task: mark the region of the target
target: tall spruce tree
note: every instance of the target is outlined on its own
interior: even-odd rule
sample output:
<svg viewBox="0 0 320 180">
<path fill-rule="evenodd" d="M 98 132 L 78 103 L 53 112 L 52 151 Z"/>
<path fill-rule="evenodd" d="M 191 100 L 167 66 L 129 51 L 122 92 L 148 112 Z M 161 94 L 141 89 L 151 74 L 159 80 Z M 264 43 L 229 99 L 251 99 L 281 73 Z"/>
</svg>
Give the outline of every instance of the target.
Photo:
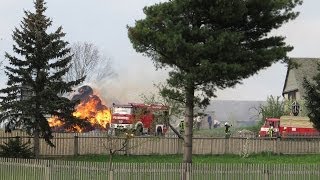
<svg viewBox="0 0 320 180">
<path fill-rule="evenodd" d="M 20 29 L 16 28 L 13 32 L 13 39 L 15 43 L 13 49 L 15 56 L 6 53 L 5 58 L 9 61 L 9 65 L 5 67 L 5 72 L 8 77 L 7 87 L 0 90 L 2 94 L 0 103 L 2 110 L 0 121 L 8 121 L 8 127 L 24 127 L 28 129 L 28 132 L 34 135 L 34 151 L 36 158 L 39 154 L 39 137 L 43 137 L 49 145 L 54 146 L 51 142 L 52 132 L 47 120 L 51 116 L 57 116 L 67 124 L 77 123 L 76 118 L 72 116 L 76 102 L 72 102 L 68 99 L 59 95 L 65 93 L 72 91 L 72 87 L 82 82 L 83 78 L 75 81 L 68 82 L 64 82 L 62 78 L 68 70 L 68 66 L 72 58 L 67 42 L 61 39 L 66 35 L 62 31 L 62 27 L 57 28 L 57 30 L 51 33 L 47 32 L 52 23 L 51 19 L 45 16 L 46 6 L 44 0 L 37 0 L 34 2 L 35 12 L 25 11 L 25 16 L 21 22 Z"/>
<path fill-rule="evenodd" d="M 320 104 L 320 65 L 318 62 L 318 72 L 313 78 L 308 80 L 305 78 L 304 77 L 303 85 L 305 89 L 305 93 L 306 95 L 304 96 L 305 102 L 305 104 L 304 104 L 307 109 L 307 114 L 313 124 L 313 125 L 316 129 L 320 131 L 320 108 L 319 110 Z"/>
<path fill-rule="evenodd" d="M 297 5 L 301 4 L 303 0 L 283 0 L 279 1 L 273 0 L 171 0 L 167 2 L 160 3 L 144 8 L 145 19 L 136 21 L 134 27 L 128 27 L 128 35 L 136 51 L 151 57 L 157 67 L 171 67 L 168 83 L 171 87 L 163 89 L 162 93 L 174 99 L 182 101 L 185 105 L 186 118 L 185 123 L 185 137 L 183 161 L 187 163 L 192 163 L 192 128 L 195 104 L 208 105 L 210 98 L 215 96 L 215 90 L 233 86 L 264 68 L 282 59 L 287 59 L 286 52 L 293 50 L 291 46 L 286 45 L 282 36 L 273 36 L 269 34 L 272 30 L 279 28 L 283 24 L 296 18 L 298 13 L 293 10 Z"/>
</svg>

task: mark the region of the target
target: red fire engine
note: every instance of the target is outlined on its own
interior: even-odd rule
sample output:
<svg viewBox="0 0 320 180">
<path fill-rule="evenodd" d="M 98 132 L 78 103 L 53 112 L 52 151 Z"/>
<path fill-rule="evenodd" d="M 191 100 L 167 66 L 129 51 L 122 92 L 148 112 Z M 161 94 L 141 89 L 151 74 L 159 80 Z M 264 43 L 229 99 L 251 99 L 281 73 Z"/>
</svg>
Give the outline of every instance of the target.
<svg viewBox="0 0 320 180">
<path fill-rule="evenodd" d="M 152 134 L 163 135 L 167 131 L 168 125 L 168 121 L 169 107 L 159 104 L 150 104 L 132 103 L 127 104 L 113 104 L 112 113 L 112 117 L 111 121 L 110 128 L 117 134 L 122 131 L 130 130 L 135 132 L 136 135 L 148 134 Z"/>
<path fill-rule="evenodd" d="M 317 136 L 319 135 L 319 131 L 314 128 L 308 117 L 292 116 L 282 116 L 279 118 L 267 118 L 264 124 L 261 128 L 259 133 L 259 137 L 288 137 L 307 136 Z"/>
</svg>

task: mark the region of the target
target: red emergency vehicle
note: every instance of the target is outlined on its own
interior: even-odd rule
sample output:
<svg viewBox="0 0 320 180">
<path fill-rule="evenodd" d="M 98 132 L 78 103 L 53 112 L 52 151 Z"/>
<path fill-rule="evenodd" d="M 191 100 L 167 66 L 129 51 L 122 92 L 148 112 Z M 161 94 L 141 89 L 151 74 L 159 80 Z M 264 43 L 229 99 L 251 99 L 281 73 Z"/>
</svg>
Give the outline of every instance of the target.
<svg viewBox="0 0 320 180">
<path fill-rule="evenodd" d="M 287 137 L 306 136 L 319 136 L 319 131 L 314 128 L 312 123 L 308 117 L 294 116 L 282 116 L 279 118 L 268 118 L 266 119 L 264 124 L 261 128 L 259 132 L 259 137 Z"/>
<path fill-rule="evenodd" d="M 169 107 L 164 105 L 158 104 L 153 104 L 131 103 L 126 104 L 113 104 L 112 111 L 112 117 L 111 121 L 110 128 L 114 130 L 117 135 L 120 131 L 130 130 L 134 131 L 136 135 L 149 134 L 163 135 L 167 131 L 168 127 L 168 121 Z"/>
</svg>

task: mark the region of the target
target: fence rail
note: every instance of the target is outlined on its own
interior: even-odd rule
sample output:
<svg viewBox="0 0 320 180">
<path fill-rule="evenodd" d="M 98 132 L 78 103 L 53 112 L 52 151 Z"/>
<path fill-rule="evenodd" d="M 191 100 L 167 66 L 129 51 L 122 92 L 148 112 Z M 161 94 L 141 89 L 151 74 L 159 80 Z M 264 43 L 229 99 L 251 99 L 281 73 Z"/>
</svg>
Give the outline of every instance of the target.
<svg viewBox="0 0 320 180">
<path fill-rule="evenodd" d="M 38 160 L 12 159 L 0 158 L 0 179 L 13 180 L 94 180 L 151 180 L 179 180 L 184 178 L 186 180 L 205 180 L 209 179 L 230 180 L 270 180 L 274 179 L 287 180 L 298 180 L 302 179 L 307 180 L 317 180 L 320 178 L 319 165 L 301 165 L 279 164 L 193 164 L 167 163 L 113 163 L 111 170 L 108 162 L 85 162 L 69 161 L 47 160 Z"/>
<path fill-rule="evenodd" d="M 90 154 L 108 154 L 110 149 L 116 150 L 120 148 L 124 150 L 117 152 L 120 154 L 143 155 L 158 154 L 162 155 L 177 154 L 183 154 L 183 141 L 177 138 L 142 137 L 138 137 L 130 139 L 126 142 L 126 138 L 111 138 L 103 134 L 74 134 L 58 133 L 54 135 L 53 143 L 57 146 L 54 148 L 49 146 L 42 140 L 40 144 L 40 155 L 45 156 L 64 156 Z M 320 138 L 308 139 L 265 139 L 243 138 L 232 138 L 228 139 L 222 138 L 193 138 L 193 154 L 219 155 L 220 154 L 248 154 L 266 152 L 281 154 L 320 154 Z M 33 142 L 32 138 L 23 133 L 14 133 L 6 136 L 0 134 L 0 144 L 7 142 L 9 138 L 19 136 L 23 142 L 29 142 L 32 147 Z M 123 149 L 122 147 L 126 144 Z"/>
</svg>

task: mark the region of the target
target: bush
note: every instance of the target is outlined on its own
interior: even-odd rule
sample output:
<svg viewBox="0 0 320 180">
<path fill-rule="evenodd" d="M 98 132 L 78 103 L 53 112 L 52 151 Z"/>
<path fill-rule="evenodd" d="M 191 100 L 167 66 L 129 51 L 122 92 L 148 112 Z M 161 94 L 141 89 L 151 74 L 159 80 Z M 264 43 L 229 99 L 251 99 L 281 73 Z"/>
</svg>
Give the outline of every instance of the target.
<svg viewBox="0 0 320 180">
<path fill-rule="evenodd" d="M 31 148 L 29 144 L 30 143 L 24 143 L 22 142 L 20 137 L 16 137 L 14 138 L 10 138 L 8 142 L 4 143 L 4 145 L 0 145 L 0 157 L 19 158 L 32 158 L 33 156 L 32 146 Z"/>
<path fill-rule="evenodd" d="M 259 126 L 260 126 L 264 123 L 266 118 L 279 118 L 284 115 L 285 115 L 285 102 L 281 100 L 280 101 L 280 96 L 275 97 L 271 96 L 269 97 L 268 97 L 265 105 L 260 105 L 259 109 L 258 107 L 258 112 L 262 117 L 261 121 L 259 122 Z"/>
</svg>

